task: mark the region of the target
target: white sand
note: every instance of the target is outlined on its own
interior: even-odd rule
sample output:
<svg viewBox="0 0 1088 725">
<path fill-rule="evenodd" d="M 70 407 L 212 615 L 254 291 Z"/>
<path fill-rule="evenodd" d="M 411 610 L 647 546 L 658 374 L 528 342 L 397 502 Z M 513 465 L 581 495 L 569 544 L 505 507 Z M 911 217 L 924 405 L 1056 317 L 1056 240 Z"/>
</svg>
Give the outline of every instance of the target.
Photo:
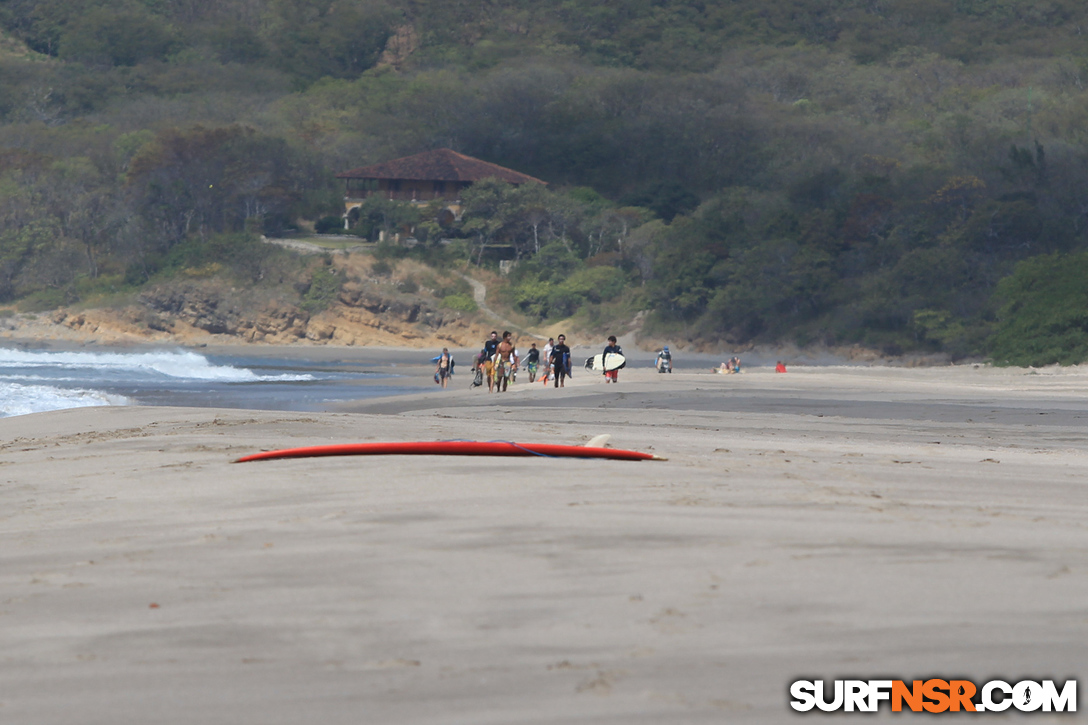
<svg viewBox="0 0 1088 725">
<path fill-rule="evenodd" d="M 0 722 L 23 723 L 688 723 L 793 721 L 786 688 L 795 678 L 963 676 L 971 679 L 1079 676 L 1088 633 L 1088 374 L 1073 372 L 968 369 L 796 369 L 784 376 L 760 371 L 734 376 L 624 371 L 615 387 L 582 373 L 563 391 L 522 384 L 505 396 L 466 391 L 467 374 L 449 391 L 349 406 L 353 413 L 313 414 L 150 408 L 83 409 L 0 420 Z M 599 433 L 612 433 L 614 445 L 666 454 L 666 464 L 551 459 L 343 458 L 230 465 L 234 457 L 265 448 L 355 441 L 466 438 L 579 443 Z"/>
</svg>

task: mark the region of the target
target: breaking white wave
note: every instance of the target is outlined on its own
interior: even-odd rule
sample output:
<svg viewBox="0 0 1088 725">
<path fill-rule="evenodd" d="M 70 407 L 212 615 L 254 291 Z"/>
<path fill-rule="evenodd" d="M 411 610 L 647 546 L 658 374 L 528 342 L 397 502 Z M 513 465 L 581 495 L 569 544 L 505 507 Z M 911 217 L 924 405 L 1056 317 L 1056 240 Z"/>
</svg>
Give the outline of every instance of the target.
<svg viewBox="0 0 1088 725">
<path fill-rule="evenodd" d="M 316 379 L 308 374 L 262 375 L 243 367 L 215 364 L 200 354 L 182 351 L 127 352 L 36 351 L 0 348 L 0 417 L 78 407 L 120 405 L 157 396 L 161 404 L 184 404 L 195 396 L 202 400 L 221 399 L 225 386 L 253 383 L 305 382 Z M 123 395 L 106 391 L 123 391 Z"/>
<path fill-rule="evenodd" d="M 27 369 L 56 371 L 71 370 L 94 371 L 112 378 L 118 376 L 165 377 L 178 380 L 229 382 L 281 382 L 314 380 L 313 376 L 304 374 L 260 375 L 248 369 L 214 364 L 201 355 L 191 352 L 98 353 L 94 352 L 47 352 L 0 349 L 0 378 L 4 377 L 5 370 L 20 369 L 25 377 Z M 49 375 L 54 380 L 60 376 Z"/>
<path fill-rule="evenodd" d="M 41 385 L 26 385 L 0 382 L 0 417 L 4 417 L 71 408 L 96 406 L 125 405 L 129 402 L 125 397 L 94 390 L 82 389 L 65 389 Z"/>
</svg>

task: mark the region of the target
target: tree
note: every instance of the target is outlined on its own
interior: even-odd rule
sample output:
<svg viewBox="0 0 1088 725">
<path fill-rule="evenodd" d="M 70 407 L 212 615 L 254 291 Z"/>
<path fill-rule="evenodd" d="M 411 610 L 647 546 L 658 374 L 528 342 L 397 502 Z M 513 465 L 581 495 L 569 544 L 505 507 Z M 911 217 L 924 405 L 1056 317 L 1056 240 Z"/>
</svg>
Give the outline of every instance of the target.
<svg viewBox="0 0 1088 725">
<path fill-rule="evenodd" d="M 330 3 L 326 0 L 274 0 L 270 4 L 271 27 L 266 35 L 273 50 L 273 62 L 287 72 L 311 82 L 325 76 L 344 78 L 356 77 L 375 64 L 397 20 L 397 13 L 382 3 L 358 0 Z"/>
<path fill-rule="evenodd" d="M 198 126 L 188 130 L 173 129 L 160 133 L 154 142 L 143 146 L 131 160 L 126 178 L 128 187 L 135 196 L 142 215 L 157 229 L 167 249 L 193 232 L 205 237 L 211 233 L 242 231 L 251 221 L 267 231 L 282 229 L 289 221 L 292 207 L 301 200 L 312 178 L 305 166 L 281 139 L 260 134 L 250 128 L 239 126 L 208 128 Z"/>
<path fill-rule="evenodd" d="M 167 24 L 160 18 L 132 7 L 116 10 L 100 7 L 91 10 L 79 18 L 77 22 L 69 22 L 59 40 L 59 55 L 63 58 L 94 64 L 105 64 L 119 66 L 132 66 L 142 61 L 163 59 L 176 45 L 174 34 Z"/>
<path fill-rule="evenodd" d="M 349 219 L 353 219 L 356 233 L 375 242 L 380 236 L 390 237 L 394 234 L 409 234 L 414 226 L 421 220 L 420 209 L 412 204 L 386 199 L 379 196 L 371 196 L 352 212 Z"/>
</svg>

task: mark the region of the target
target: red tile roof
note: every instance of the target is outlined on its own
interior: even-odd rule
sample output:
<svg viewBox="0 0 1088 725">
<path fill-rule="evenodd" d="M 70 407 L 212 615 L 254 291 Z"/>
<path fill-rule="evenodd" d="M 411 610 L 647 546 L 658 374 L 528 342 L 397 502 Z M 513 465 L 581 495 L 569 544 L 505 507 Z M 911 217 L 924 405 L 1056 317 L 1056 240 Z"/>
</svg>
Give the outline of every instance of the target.
<svg viewBox="0 0 1088 725">
<path fill-rule="evenodd" d="M 436 149 L 413 155 L 340 173 L 335 177 L 346 179 L 373 179 L 474 182 L 487 178 L 497 178 L 512 184 L 518 184 L 531 182 L 545 184 L 546 182 L 519 172 L 446 149 Z"/>
</svg>

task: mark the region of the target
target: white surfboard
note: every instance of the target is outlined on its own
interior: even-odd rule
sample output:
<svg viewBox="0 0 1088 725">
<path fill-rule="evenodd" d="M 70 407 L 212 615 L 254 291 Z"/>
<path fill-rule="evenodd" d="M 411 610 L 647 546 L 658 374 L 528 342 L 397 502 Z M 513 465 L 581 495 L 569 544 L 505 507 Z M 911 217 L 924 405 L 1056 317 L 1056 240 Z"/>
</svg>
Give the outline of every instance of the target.
<svg viewBox="0 0 1088 725">
<path fill-rule="evenodd" d="M 587 359 L 584 366 L 587 369 L 596 372 L 608 372 L 621 369 L 626 366 L 626 357 L 620 354 L 612 353 L 605 354 L 601 353 Z"/>
</svg>

